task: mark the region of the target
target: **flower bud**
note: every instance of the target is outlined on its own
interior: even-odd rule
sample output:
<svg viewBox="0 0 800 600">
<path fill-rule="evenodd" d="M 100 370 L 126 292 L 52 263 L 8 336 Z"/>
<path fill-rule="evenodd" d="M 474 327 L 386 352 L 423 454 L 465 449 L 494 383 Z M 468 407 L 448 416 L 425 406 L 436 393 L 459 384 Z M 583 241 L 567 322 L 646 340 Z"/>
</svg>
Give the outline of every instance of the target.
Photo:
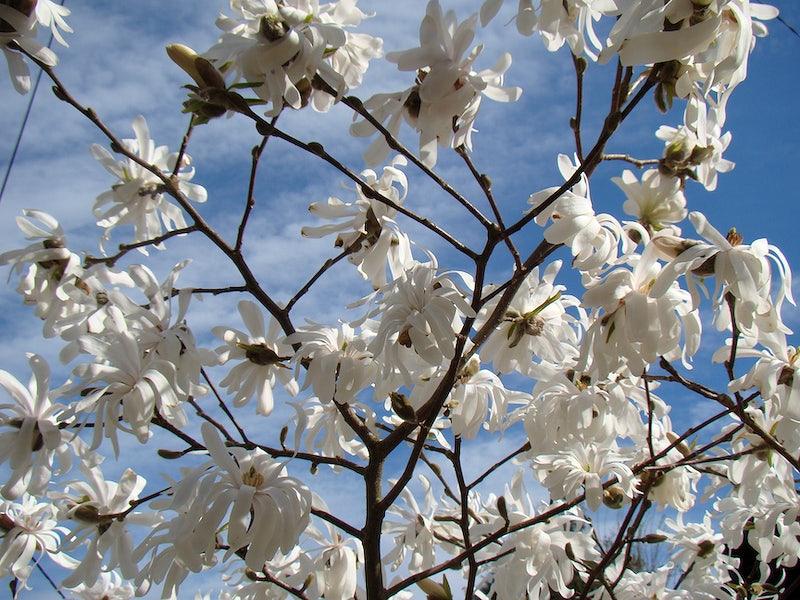
<svg viewBox="0 0 800 600">
<path fill-rule="evenodd" d="M 418 587 L 425 593 L 428 600 L 452 600 L 452 596 L 448 589 L 443 585 L 435 582 L 429 579 L 426 579 L 421 581 L 417 582 Z"/>
<path fill-rule="evenodd" d="M 197 84 L 200 88 L 226 88 L 224 79 L 218 70 L 206 59 L 197 55 L 195 51 L 186 45 L 174 43 L 166 46 L 166 51 L 171 60 L 189 75 Z"/>
<path fill-rule="evenodd" d="M 622 489 L 619 485 L 612 485 L 605 489 L 603 493 L 603 504 L 607 507 L 613 509 L 619 509 L 624 505 L 625 495 Z"/>
</svg>

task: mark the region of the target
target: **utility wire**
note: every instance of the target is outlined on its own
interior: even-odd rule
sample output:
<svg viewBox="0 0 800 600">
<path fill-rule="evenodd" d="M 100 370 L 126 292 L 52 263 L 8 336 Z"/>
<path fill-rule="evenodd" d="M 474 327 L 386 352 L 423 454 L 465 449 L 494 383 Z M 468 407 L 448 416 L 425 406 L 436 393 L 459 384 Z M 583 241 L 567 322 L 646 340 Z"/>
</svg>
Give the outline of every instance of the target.
<svg viewBox="0 0 800 600">
<path fill-rule="evenodd" d="M 800 32 L 794 27 L 787 22 L 782 16 L 778 15 L 777 20 L 779 21 L 787 28 L 797 37 L 800 38 Z"/>
<path fill-rule="evenodd" d="M 23 136 L 42 77 L 43 71 L 40 69 L 37 74 L 34 86 L 31 92 L 25 113 L 5 172 L 0 190 L 0 204 L 8 183 Z M 47 44 L 47 48 L 51 47 L 54 37 L 52 30 Z M 62 7 L 66 0 L 60 0 L 59 3 Z"/>
</svg>

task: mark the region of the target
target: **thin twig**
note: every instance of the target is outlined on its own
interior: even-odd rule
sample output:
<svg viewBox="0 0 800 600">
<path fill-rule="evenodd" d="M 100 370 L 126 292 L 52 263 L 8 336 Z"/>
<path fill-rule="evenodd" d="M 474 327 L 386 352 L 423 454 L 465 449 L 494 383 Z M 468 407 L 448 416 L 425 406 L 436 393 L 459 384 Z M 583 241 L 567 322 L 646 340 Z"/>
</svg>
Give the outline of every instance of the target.
<svg viewBox="0 0 800 600">
<path fill-rule="evenodd" d="M 455 150 L 462 158 L 485 195 L 499 226 L 499 233 L 503 233 L 506 227 L 492 191 L 491 181 L 488 176 L 479 172 L 475 166 L 465 147 L 460 146 Z M 506 236 L 504 241 L 514 260 L 516 270 L 520 270 L 522 267 L 521 259 L 518 251 L 510 237 Z"/>
<path fill-rule="evenodd" d="M 251 167 L 246 204 L 238 229 L 236 242 L 234 248 L 236 251 L 240 251 L 242 247 L 246 228 L 252 211 L 255 205 L 255 185 L 258 165 L 262 154 L 270 137 L 268 132 L 262 139 L 259 145 L 253 147 Z M 278 120 L 280 113 L 271 119 L 270 124 L 274 127 Z"/>
<path fill-rule="evenodd" d="M 311 277 L 294 295 L 285 305 L 285 311 L 290 312 L 294 306 L 310 289 L 319 278 L 332 267 L 344 258 L 360 249 L 363 241 L 366 237 L 366 234 L 361 234 L 344 250 L 334 257 L 327 259 Z"/>
<path fill-rule="evenodd" d="M 577 56 L 573 51 L 571 54 L 576 77 L 576 107 L 574 117 L 570 119 L 570 126 L 574 134 L 576 150 L 576 153 L 579 163 L 583 163 L 584 158 L 583 153 L 581 135 L 581 125 L 583 102 L 583 82 L 584 74 L 587 64 L 585 59 Z"/>
<path fill-rule="evenodd" d="M 602 159 L 604 161 L 618 160 L 627 162 L 641 168 L 643 168 L 648 165 L 658 165 L 661 159 L 637 159 L 626 154 L 614 153 L 609 154 L 603 154 Z"/>
<path fill-rule="evenodd" d="M 132 250 L 148 246 L 155 246 L 170 238 L 191 233 L 200 230 L 196 225 L 191 225 L 186 227 L 169 231 L 154 238 L 137 242 L 124 244 L 120 244 L 118 248 L 120 250 L 115 254 L 108 257 L 102 257 L 86 256 L 84 259 L 84 266 L 89 267 L 93 265 L 102 263 L 112 268 L 118 260 Z"/>
<path fill-rule="evenodd" d="M 176 159 L 175 165 L 173 169 L 172 175 L 173 179 L 177 177 L 183 162 L 191 135 L 192 135 L 194 124 L 194 114 L 191 114 L 187 129 L 182 139 L 181 144 Z"/>
</svg>

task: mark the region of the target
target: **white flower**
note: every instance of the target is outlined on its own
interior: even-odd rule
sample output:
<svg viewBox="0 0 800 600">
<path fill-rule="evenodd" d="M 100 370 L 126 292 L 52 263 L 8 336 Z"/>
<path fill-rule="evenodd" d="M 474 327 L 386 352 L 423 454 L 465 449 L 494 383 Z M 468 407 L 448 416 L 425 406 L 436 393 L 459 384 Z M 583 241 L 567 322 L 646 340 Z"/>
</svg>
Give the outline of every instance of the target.
<svg viewBox="0 0 800 600">
<path fill-rule="evenodd" d="M 233 70 L 235 79 L 257 84 L 254 90 L 258 96 L 272 105 L 269 115 L 278 115 L 285 104 L 298 110 L 310 100 L 316 110 L 327 111 L 333 103 L 332 96 L 313 88 L 313 79 L 317 75 L 340 95 L 360 84 L 370 60 L 382 56 L 382 40 L 363 34 L 354 34 L 344 29 L 359 25 L 366 15 L 356 7 L 356 0 L 341 0 L 320 6 L 318 0 L 231 0 L 231 7 L 236 14 L 235 18 L 220 16 L 216 23 L 224 33 L 218 42 L 204 55 L 219 65 Z"/>
<path fill-rule="evenodd" d="M 410 348 L 429 365 L 437 367 L 446 359 L 452 358 L 455 352 L 456 332 L 461 316 L 474 317 L 475 313 L 463 296 L 467 293 L 460 290 L 446 273 L 436 275 L 436 264 L 419 264 L 409 269 L 401 276 L 382 290 L 382 298 L 377 302 L 378 306 L 369 313 L 368 317 L 381 316 L 379 328 L 368 349 L 375 355 L 383 354 L 384 371 L 391 373 L 393 367 L 397 367 L 406 379 L 411 380 L 410 374 L 402 358 L 400 348 Z M 472 283 L 470 278 L 466 282 L 469 287 Z"/>
<path fill-rule="evenodd" d="M 300 348 L 293 359 L 298 365 L 307 364 L 307 371 L 303 390 L 312 385 L 315 394 L 323 404 L 334 400 L 339 403 L 348 403 L 355 399 L 356 395 L 373 381 L 376 371 L 373 353 L 367 347 L 368 341 L 363 334 L 357 335 L 349 325 L 343 323 L 337 328 L 330 327 L 309 323 L 309 327 L 294 333 L 286 338 L 288 344 L 300 343 Z"/>
<path fill-rule="evenodd" d="M 684 523 L 684 514 L 679 512 L 676 519 L 667 519 L 663 522 L 670 530 L 658 532 L 668 537 L 668 542 L 674 547 L 675 552 L 671 558 L 684 570 L 694 563 L 698 574 L 706 570 L 723 570 L 733 566 L 734 559 L 724 553 L 724 545 L 722 535 L 716 532 L 712 524 L 711 515 L 706 511 L 702 523 Z"/>
<path fill-rule="evenodd" d="M 58 61 L 54 52 L 36 40 L 36 30 L 38 11 L 34 13 L 36 2 L 15 2 L 13 7 L 6 4 L 0 4 L 0 46 L 6 58 L 10 75 L 15 88 L 19 93 L 24 94 L 30 90 L 31 85 L 30 74 L 21 52 L 13 46 L 18 46 L 46 65 L 52 67 L 56 65 Z"/>
<path fill-rule="evenodd" d="M 741 237 L 733 229 L 726 237 L 715 229 L 700 212 L 691 212 L 689 218 L 699 235 L 705 238 L 706 242 L 687 240 L 682 251 L 661 271 L 650 293 L 651 297 L 658 297 L 672 284 L 677 276 L 685 273 L 690 286 L 696 277 L 713 274 L 717 283 L 713 297 L 717 328 L 721 330 L 730 327 L 730 315 L 724 300 L 729 293 L 734 299 L 736 324 L 746 335 L 755 336 L 758 330 L 772 331 L 781 327 L 779 318 L 780 308 L 785 298 L 794 304 L 791 287 L 791 270 L 783 254 L 763 238 L 755 241 L 751 244 L 743 244 Z M 778 289 L 774 303 L 771 297 L 772 273 L 768 258 L 774 262 L 778 270 L 779 282 Z M 652 243 L 658 244 L 670 240 L 657 237 Z"/>
<path fill-rule="evenodd" d="M 589 374 L 560 369 L 546 363 L 538 367 L 533 375 L 538 380 L 533 390 L 533 399 L 525 413 L 525 428 L 534 453 L 546 453 L 569 447 L 574 440 L 582 440 L 589 444 L 602 445 L 620 435 L 630 435 L 640 429 L 639 411 L 627 399 L 625 386 L 618 384 L 611 384 L 599 378 L 594 383 Z"/>
<path fill-rule="evenodd" d="M 367 460 L 368 456 L 367 449 L 344 418 L 339 410 L 333 402 L 321 402 L 315 398 L 311 398 L 301 403 L 290 402 L 296 412 L 295 448 L 300 448 L 302 437 L 306 438 L 305 447 L 310 453 L 317 449 L 323 456 L 342 456 L 347 453 Z M 350 409 L 366 413 L 365 423 L 370 427 L 375 421 L 375 413 L 360 403 L 350 402 Z"/>
<path fill-rule="evenodd" d="M 67 248 L 63 229 L 54 217 L 42 211 L 26 209 L 21 217 L 16 217 L 17 226 L 31 243 L 23 249 L 9 251 L 0 254 L 0 265 L 10 264 L 13 272 L 19 273 L 27 266 L 27 272 L 21 279 L 17 289 L 26 304 L 33 304 L 36 308 L 36 315 L 43 319 L 53 319 L 60 314 L 64 303 L 70 302 L 70 296 L 63 289 L 64 284 L 80 281 L 83 273 L 79 257 Z"/>
<path fill-rule="evenodd" d="M 503 430 L 514 420 L 509 417 L 509 406 L 514 405 L 526 405 L 530 400 L 530 395 L 522 392 L 507 389 L 498 376 L 486 369 L 480 369 L 480 357 L 474 354 L 459 372 L 455 383 L 444 403 L 445 415 L 449 418 L 453 434 L 473 439 L 481 428 L 494 432 Z M 415 385 L 408 402 L 416 409 L 429 399 L 440 383 L 445 372 L 441 371 L 436 375 Z"/>
<path fill-rule="evenodd" d="M 142 444 L 149 439 L 150 422 L 157 412 L 174 426 L 180 428 L 187 424 L 186 416 L 180 404 L 186 393 L 178 386 L 175 365 L 153 355 L 144 354 L 131 331 L 124 329 L 120 331 L 111 331 L 104 336 L 88 335 L 78 340 L 82 351 L 90 353 L 96 358 L 96 362 L 80 364 L 73 372 L 84 381 L 77 386 L 78 390 L 86 390 L 86 396 L 73 405 L 69 410 L 85 419 L 91 414 L 95 417 L 92 448 L 98 448 L 104 434 L 111 440 L 115 453 L 119 453 L 117 429 L 133 433 Z"/>
<path fill-rule="evenodd" d="M 603 309 L 594 315 L 594 320 L 582 342 L 580 367 L 586 369 L 591 358 L 593 368 L 603 376 L 625 365 L 632 375 L 638 376 L 647 365 L 656 361 L 660 355 L 669 359 L 682 358 L 685 364 L 700 346 L 701 321 L 690 294 L 682 290 L 674 283 L 668 288 L 660 287 L 657 294 L 652 290 L 662 269 L 656 259 L 657 249 L 651 242 L 637 261 L 632 271 L 625 268 L 614 269 L 599 282 L 588 288 L 583 300 L 584 305 Z M 684 338 L 681 349 L 681 334 Z"/>
<path fill-rule="evenodd" d="M 278 324 L 272 317 L 267 331 L 262 314 L 253 301 L 241 300 L 238 306 L 239 313 L 248 329 L 249 333 L 223 327 L 212 328 L 214 335 L 222 339 L 226 344 L 216 349 L 220 362 L 224 364 L 231 360 L 241 360 L 220 383 L 224 387 L 231 393 L 236 393 L 233 402 L 235 406 L 243 406 L 255 395 L 257 399 L 257 414 L 268 415 L 272 412 L 274 404 L 272 389 L 278 378 L 293 397 L 298 391 L 297 383 L 292 377 L 290 368 L 284 364 L 293 354 L 292 348 L 281 340 L 282 335 Z"/>
<path fill-rule="evenodd" d="M 787 344 L 785 335 L 779 332 L 769 334 L 762 334 L 759 340 L 764 347 L 760 349 L 753 347 L 752 340 L 744 339 L 739 342 L 735 358 L 757 358 L 756 362 L 745 375 L 731 382 L 730 390 L 735 392 L 757 387 L 763 399 L 772 400 L 781 413 L 794 420 L 800 419 L 800 349 Z M 723 362 L 730 358 L 730 349 L 727 345 L 714 355 L 715 362 Z"/>
<path fill-rule="evenodd" d="M 37 0 L 35 8 L 36 18 L 39 24 L 45 27 L 49 27 L 54 38 L 63 46 L 69 46 L 62 35 L 60 30 L 70 33 L 74 32 L 64 19 L 71 14 L 71 11 L 62 4 L 57 3 L 53 0 Z"/>
<path fill-rule="evenodd" d="M 579 302 L 575 297 L 561 293 L 567 289 L 561 285 L 555 285 L 554 281 L 562 264 L 561 260 L 550 263 L 540 279 L 538 266 L 527 276 L 506 310 L 501 322 L 487 340 L 481 351 L 484 359 L 492 362 L 494 369 L 502 373 L 514 371 L 528 375 L 533 365 L 533 357 L 559 364 L 568 362 L 577 355 L 576 345 L 578 340 L 576 329 L 577 319 L 566 312 L 567 308 L 579 306 Z M 493 313 L 500 299 L 496 298 L 484 305 L 478 315 L 475 327 L 479 330 Z"/>
<path fill-rule="evenodd" d="M 382 563 L 391 565 L 393 571 L 398 569 L 410 553 L 409 570 L 413 572 L 428 568 L 436 564 L 436 550 L 443 539 L 461 540 L 461 532 L 456 523 L 435 520 L 438 504 L 431 485 L 427 478 L 419 474 L 418 478 L 424 503 L 421 507 L 411 491 L 407 486 L 400 495 L 401 502 L 396 502 L 388 509 L 386 518 L 383 523 L 382 534 L 393 537 L 392 549 L 382 557 Z"/>
<path fill-rule="evenodd" d="M 53 495 L 60 505 L 62 518 L 72 519 L 72 528 L 65 540 L 65 549 L 71 550 L 86 546 L 82 561 L 64 581 L 65 587 L 73 587 L 82 583 L 93 587 L 102 571 L 118 568 L 126 579 L 132 579 L 139 573 L 133 554 L 132 540 L 128 527 L 133 524 L 152 525 L 159 519 L 154 515 L 131 510 L 131 502 L 136 501 L 146 484 L 146 480 L 131 469 L 125 469 L 118 482 L 106 480 L 98 467 L 82 467 L 85 480 L 70 481 L 63 493 Z M 124 519 L 114 518 L 122 514 Z"/>
<path fill-rule="evenodd" d="M 574 578 L 583 579 L 579 561 L 597 560 L 590 529 L 576 511 L 570 510 L 506 536 L 496 554 L 503 556 L 497 562 L 492 592 L 497 594 L 498 600 L 515 600 L 526 597 L 547 600 L 551 597 L 551 590 L 556 591 L 562 599 L 572 597 L 573 591 L 569 586 Z M 535 515 L 536 511 L 521 483 L 521 477 L 515 477 L 505 491 L 503 496 L 509 523 L 513 526 Z M 502 526 L 505 518 L 497 514 L 494 519 L 494 527 Z M 494 507 L 492 513 L 498 513 Z"/>
<path fill-rule="evenodd" d="M 53 461 L 57 454 L 62 467 L 57 472 L 67 470 L 71 463 L 71 454 L 68 443 L 73 434 L 59 428 L 58 420 L 65 407 L 53 402 L 63 393 L 63 389 L 49 390 L 50 370 L 45 360 L 38 355 L 27 354 L 32 374 L 27 388 L 6 371 L 0 369 L 0 385 L 15 402 L 0 404 L 0 423 L 4 426 L 0 436 L 0 463 L 8 462 L 11 472 L 2 488 L 2 495 L 7 498 L 16 498 L 24 491 L 34 494 L 43 494 L 53 473 Z"/>
<path fill-rule="evenodd" d="M 338 232 L 334 246 L 350 250 L 347 260 L 356 265 L 363 278 L 369 279 L 375 290 L 386 285 L 386 270 L 387 262 L 393 279 L 413 264 L 409 237 L 401 232 L 394 219 L 398 211 L 379 201 L 366 196 L 361 185 L 355 188 L 357 199 L 352 203 L 346 203 L 335 197 L 329 197 L 326 203 L 313 203 L 308 207 L 311 213 L 324 219 L 347 219 L 336 223 L 313 227 L 303 227 L 301 231 L 302 236 L 315 238 Z M 362 171 L 361 178 L 373 189 L 398 205 L 403 205 L 407 192 L 407 177 L 398 167 L 407 165 L 405 157 L 397 156 L 389 166 L 385 167 L 380 177 L 370 169 Z"/>
<path fill-rule="evenodd" d="M 680 181 L 677 177 L 664 176 L 655 169 L 645 171 L 642 175 L 640 183 L 637 179 L 636 175 L 629 170 L 624 170 L 621 177 L 612 178 L 613 182 L 622 189 L 627 198 L 623 206 L 625 213 L 635 217 L 645 227 L 651 232 L 656 232 L 670 226 L 681 221 L 687 216 L 686 199 L 681 188 Z"/>
<path fill-rule="evenodd" d="M 20 503 L 8 501 L 0 501 L 0 529 L 3 533 L 0 545 L 0 574 L 13 576 L 21 581 L 24 587 L 33 567 L 31 561 L 38 562 L 46 554 L 63 568 L 72 566 L 71 558 L 61 553 L 60 537 L 65 530 L 57 525 L 55 508 L 50 503 L 38 503 L 34 497 L 24 494 Z"/>
<path fill-rule="evenodd" d="M 625 570 L 618 584 L 614 589 L 615 597 L 619 600 L 690 600 L 691 596 L 687 590 L 675 590 L 668 588 L 667 583 L 673 566 L 671 563 L 660 567 L 655 571 L 636 572 L 630 569 Z"/>
<path fill-rule="evenodd" d="M 202 423 L 203 438 L 211 458 L 211 463 L 195 471 L 176 486 L 172 509 L 187 511 L 180 517 L 192 531 L 184 538 L 187 543 L 185 550 L 197 556 L 213 556 L 217 540 L 217 532 L 223 527 L 229 548 L 228 557 L 239 549 L 247 547 L 245 562 L 248 568 L 259 571 L 279 550 L 285 554 L 292 550 L 308 524 L 311 507 L 311 492 L 297 480 L 287 475 L 285 465 L 275 461 L 260 449 L 246 451 L 240 448 L 227 449 L 215 429 L 209 423 Z"/>
<path fill-rule="evenodd" d="M 602 16 L 619 12 L 615 3 L 608 0 L 541 0 L 537 12 L 532 0 L 519 0 L 515 19 L 518 32 L 529 37 L 535 31 L 539 32 L 548 51 L 554 52 L 563 46 L 566 41 L 575 54 L 585 53 L 591 59 L 596 59 L 596 52 L 587 46 L 585 37 L 588 37 L 594 49 L 600 50 L 603 46 L 594 29 L 594 22 Z M 484 26 L 495 17 L 504 0 L 485 0 L 481 8 L 481 21 Z"/>
<path fill-rule="evenodd" d="M 503 87 L 503 76 L 511 64 L 511 54 L 505 53 L 492 68 L 476 72 L 471 68 L 484 46 L 478 45 L 464 57 L 474 37 L 478 15 L 472 16 L 459 24 L 454 11 L 443 13 L 438 0 L 430 0 L 420 28 L 420 47 L 387 54 L 387 59 L 397 64 L 399 70 L 417 72 L 416 84 L 402 93 L 375 95 L 363 105 L 382 123 L 388 120 L 387 128 L 396 136 L 402 116 L 419 132 L 419 154 L 425 165 L 432 166 L 437 162 L 437 146 L 457 148 L 463 146 L 471 150 L 471 135 L 482 95 L 501 102 L 517 101 L 522 89 Z M 364 156 L 371 165 L 384 159 L 389 149 L 384 137 L 380 135 Z M 351 133 L 360 137 L 372 135 L 376 130 L 368 121 L 362 121 L 351 127 Z"/>
<path fill-rule="evenodd" d="M 684 114 L 684 125 L 677 128 L 666 126 L 659 127 L 655 136 L 665 142 L 664 156 L 659 167 L 667 173 L 683 178 L 689 177 L 698 181 L 709 191 L 715 191 L 717 184 L 717 174 L 731 171 L 735 167 L 734 163 L 721 157 L 733 138 L 730 132 L 722 133 L 725 117 L 724 106 L 709 106 L 693 95 L 687 104 Z"/>
<path fill-rule="evenodd" d="M 634 495 L 636 482 L 630 468 L 623 462 L 622 457 L 614 447 L 599 447 L 582 443 L 577 443 L 569 449 L 553 454 L 539 455 L 534 460 L 535 467 L 543 484 L 547 487 L 553 498 L 571 498 L 579 494 L 582 487 L 585 492 L 587 505 L 593 510 L 597 510 L 603 502 L 603 478 L 608 475 L 616 476 L 617 481 L 626 497 L 630 498 Z"/>
<path fill-rule="evenodd" d="M 99 226 L 106 229 L 102 240 L 108 240 L 111 230 L 120 225 L 132 225 L 134 229 L 134 242 L 146 241 L 157 237 L 166 231 L 187 227 L 182 209 L 169 201 L 166 197 L 161 180 L 152 172 L 131 159 L 116 160 L 113 155 L 100 145 L 94 144 L 91 149 L 92 154 L 117 181 L 106 191 L 97 197 L 93 209 Z M 139 116 L 131 123 L 136 139 L 124 139 L 120 141 L 126 150 L 166 175 L 171 175 L 175 169 L 178 154 L 169 152 L 166 146 L 156 146 L 151 138 L 147 124 L 143 116 Z M 190 200 L 201 203 L 206 201 L 207 195 L 205 188 L 189 182 L 194 175 L 194 169 L 190 167 L 191 159 L 184 154 L 177 176 L 179 190 Z M 164 244 L 158 244 L 155 248 L 162 249 Z M 144 248 L 139 248 L 143 254 L 148 254 Z"/>
<path fill-rule="evenodd" d="M 329 523 L 325 522 L 323 532 L 314 527 L 309 527 L 306 533 L 317 546 L 312 552 L 317 555 L 311 564 L 303 565 L 302 574 L 312 570 L 317 597 L 334 600 L 350 600 L 356 597 L 358 578 L 358 568 L 364 564 L 364 558 L 362 545 L 360 541 L 354 538 L 343 538 Z M 320 501 L 322 509 L 328 511 L 328 507 Z"/>
<path fill-rule="evenodd" d="M 619 223 L 610 215 L 604 214 L 596 215 L 593 208 L 586 175 L 582 174 L 580 180 L 571 189 L 566 191 L 536 216 L 536 224 L 543 225 L 550 219 L 550 224 L 544 231 L 545 240 L 552 244 L 565 244 L 571 248 L 574 265 L 579 269 L 593 275 L 600 271 L 605 265 L 614 263 L 618 256 L 618 247 L 621 242 L 625 243 L 627 239 Z M 553 187 L 532 194 L 528 201 L 534 211 L 538 209 L 559 187 Z M 569 179 L 577 169 L 566 155 L 560 154 L 558 158 L 559 169 L 565 179 Z"/>
</svg>

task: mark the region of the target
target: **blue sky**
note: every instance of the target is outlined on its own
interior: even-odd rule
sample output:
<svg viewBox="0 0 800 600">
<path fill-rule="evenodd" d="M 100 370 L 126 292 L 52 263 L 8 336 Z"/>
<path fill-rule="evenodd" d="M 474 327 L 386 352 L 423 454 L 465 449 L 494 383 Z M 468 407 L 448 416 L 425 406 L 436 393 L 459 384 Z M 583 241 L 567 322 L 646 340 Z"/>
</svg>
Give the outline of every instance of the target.
<svg viewBox="0 0 800 600">
<path fill-rule="evenodd" d="M 164 44 L 178 41 L 204 51 L 216 40 L 215 15 L 228 4 L 222 0 L 109 2 L 67 0 L 75 33 L 67 36 L 71 48 L 54 47 L 60 58 L 59 75 L 81 101 L 92 106 L 120 137 L 131 137 L 130 122 L 139 114 L 146 116 L 155 142 L 176 150 L 188 119 L 179 112 L 186 77 L 165 57 Z M 721 176 L 717 191 L 711 194 L 690 182 L 686 192 L 689 208 L 703 211 L 721 232 L 735 225 L 747 242 L 763 236 L 781 248 L 794 267 L 800 270 L 797 170 L 800 130 L 798 118 L 800 40 L 774 20 L 768 38 L 760 40 L 750 60 L 750 77 L 736 91 L 729 106 L 727 126 L 734 138 L 725 156 L 737 164 L 733 172 Z M 568 120 L 574 109 L 574 78 L 568 53 L 547 54 L 538 38 L 522 38 L 509 22 L 511 2 L 480 38 L 487 45 L 477 66 L 490 67 L 502 51 L 511 51 L 514 59 L 505 84 L 523 86 L 523 96 L 515 105 L 484 101 L 476 124 L 474 162 L 491 177 L 502 212 L 509 222 L 519 218 L 531 193 L 561 183 L 555 155 L 574 151 Z M 108 174 L 89 155 L 89 145 L 105 142 L 85 119 L 54 98 L 43 80 L 0 212 L 0 252 L 24 245 L 12 219 L 24 208 L 41 208 L 60 219 L 76 249 L 95 253 L 99 232 L 91 216 L 92 200 L 111 183 Z M 331 239 L 300 240 L 300 226 L 317 223 L 306 212 L 307 204 L 335 195 L 349 201 L 343 176 L 297 150 L 272 139 L 260 169 L 257 207 L 245 248 L 254 270 L 278 299 L 286 299 L 333 251 Z M 201 212 L 232 237 L 244 201 L 251 148 L 259 139 L 249 122 L 236 118 L 218 120 L 197 130 L 189 149 L 198 172 L 194 180 L 209 189 L 209 200 Z M 70 368 L 57 366 L 58 342 L 42 340 L 40 324 L 14 293 L 15 279 L 0 289 L 0 367 L 27 379 L 26 350 L 44 354 L 64 378 Z M 303 140 L 316 140 L 356 171 L 364 168 L 360 156 L 368 142 L 347 136 L 350 110 L 338 105 L 326 116 L 306 110 L 281 117 L 282 128 Z M 180 279 L 182 285 L 222 285 L 239 283 L 218 252 L 193 237 L 168 243 L 168 250 L 147 261 L 161 275 L 187 253 L 197 258 Z M 467 244 L 478 246 L 480 234 L 462 208 L 409 167 L 410 188 L 407 205 L 438 222 Z M 426 1 L 407 0 L 399 12 L 394 2 L 360 0 L 359 7 L 379 14 L 364 24 L 363 30 L 384 38 L 386 51 L 416 46 L 416 32 Z M 347 302 L 370 290 L 340 263 L 298 307 L 297 324 L 304 318 L 333 323 Z M 641 158 L 659 157 L 663 145 L 652 135 L 660 124 L 679 125 L 682 108 L 660 116 L 652 102 L 644 102 L 608 145 L 608 152 L 625 152 Z M 0 79 L 0 170 L 4 170 L 28 98 L 15 94 L 4 72 Z M 607 107 L 611 68 L 589 66 L 584 144 L 597 134 Z M 208 299 L 195 305 L 189 321 L 199 333 L 215 325 L 239 326 L 234 297 Z M 596 211 L 609 212 L 621 219 L 624 194 L 609 180 L 625 167 L 617 162 L 602 166 L 591 181 Z M 357 96 L 406 88 L 411 77 L 384 61 L 372 65 Z M 458 158 L 441 151 L 437 171 L 487 211 L 476 186 Z M 446 269 L 469 266 L 426 232 L 402 222 L 420 246 L 433 249 Z M 473 446 L 475 470 L 508 447 L 482 438 Z M 774 2 L 788 22 L 800 26 L 800 5 L 786 0 Z M 322 486 L 329 502 L 345 504 L 344 488 L 327 478 Z M 442 1 L 444 8 L 456 8 L 461 19 L 478 8 L 474 0 Z M 282 403 L 264 426 L 276 432 L 292 412 Z M 155 487 L 161 470 L 151 458 L 135 459 Z M 523 254 L 542 238 L 534 228 L 516 237 Z M 494 262 L 490 280 L 500 280 L 508 271 L 508 263 Z M 120 472 L 130 461 L 106 463 L 109 478 Z M 406 129 L 402 137 L 415 148 L 416 136 Z M 791 327 L 800 324 L 797 311 L 786 317 Z M 200 339 L 213 348 L 215 342 L 205 333 Z M 49 595 L 39 580 L 33 586 Z M 351 504 L 353 516 L 359 513 L 358 503 Z M 252 404 L 240 412 L 251 415 Z"/>
</svg>

